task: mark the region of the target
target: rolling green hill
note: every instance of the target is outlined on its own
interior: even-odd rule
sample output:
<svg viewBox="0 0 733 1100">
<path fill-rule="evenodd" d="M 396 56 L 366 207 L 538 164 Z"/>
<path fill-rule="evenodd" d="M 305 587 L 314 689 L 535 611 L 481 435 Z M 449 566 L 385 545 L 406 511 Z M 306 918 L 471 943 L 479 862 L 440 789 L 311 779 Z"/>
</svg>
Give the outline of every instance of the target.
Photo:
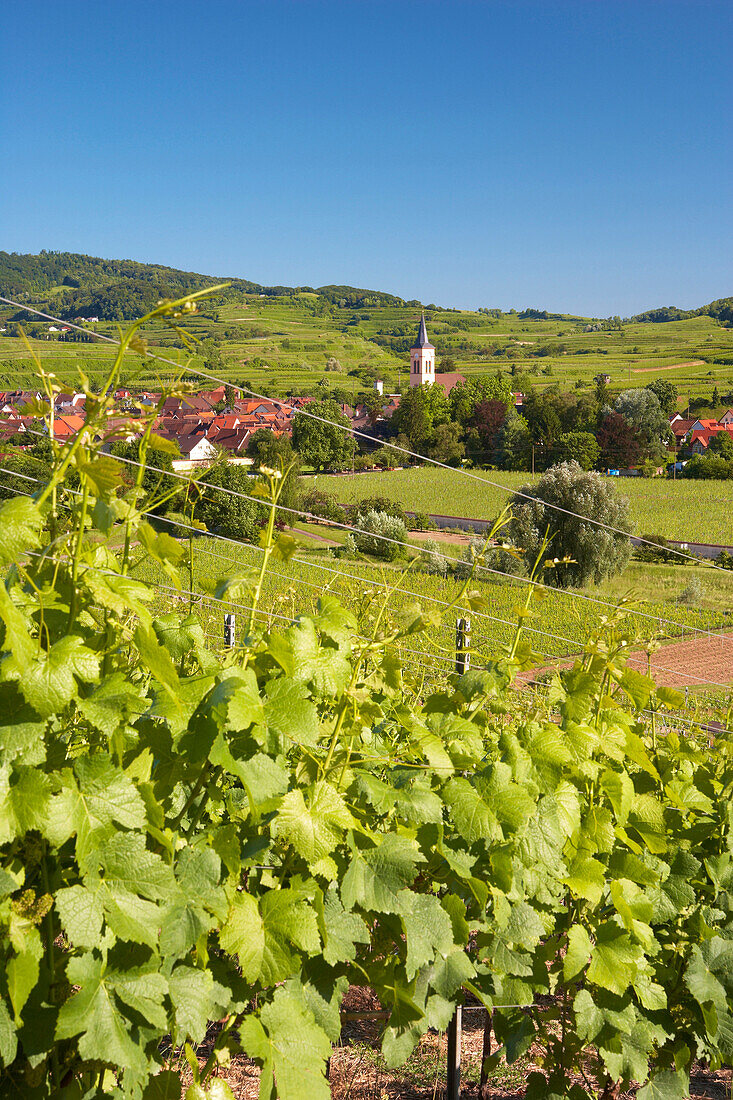
<svg viewBox="0 0 733 1100">
<path fill-rule="evenodd" d="M 716 387 L 722 405 L 733 389 L 733 331 L 728 298 L 689 312 L 664 306 L 623 322 L 549 314 L 539 309 L 504 312 L 488 308 L 477 312 L 427 306 L 428 330 L 438 352 L 438 369 L 470 373 L 509 372 L 516 390 L 558 384 L 562 389 L 588 387 L 597 373 L 609 374 L 611 390 L 643 385 L 661 376 L 677 384 L 683 409 L 690 394 L 711 397 Z M 421 304 L 380 291 L 333 285 L 318 288 L 271 286 L 234 278 L 186 325 L 200 343 L 192 365 L 280 397 L 292 392 L 334 393 L 346 399 L 370 387 L 378 376 L 392 392 L 407 383 L 408 350 L 413 338 Z M 157 265 L 53 252 L 32 256 L 0 252 L 0 293 L 64 319 L 97 315 L 101 321 L 88 327 L 114 336 L 117 324 L 148 309 L 158 298 L 215 285 L 219 278 Z M 94 376 L 110 353 L 104 344 L 48 333 L 49 322 L 33 322 L 30 314 L 9 308 L 0 311 L 0 362 L 4 386 L 27 384 L 33 375 L 14 318 L 22 322 L 44 364 L 72 385 L 78 365 Z M 183 362 L 186 352 L 179 336 L 170 326 L 152 325 L 146 335 L 151 350 Z M 130 357 L 125 382 L 152 386 L 172 368 Z"/>
</svg>

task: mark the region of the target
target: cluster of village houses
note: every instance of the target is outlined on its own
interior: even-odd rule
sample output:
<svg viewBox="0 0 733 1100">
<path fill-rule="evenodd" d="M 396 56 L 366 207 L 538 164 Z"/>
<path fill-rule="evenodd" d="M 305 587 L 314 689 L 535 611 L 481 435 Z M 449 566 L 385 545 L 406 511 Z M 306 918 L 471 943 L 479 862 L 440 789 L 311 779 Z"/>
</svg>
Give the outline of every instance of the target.
<svg viewBox="0 0 733 1100">
<path fill-rule="evenodd" d="M 291 399 L 285 404 L 266 399 L 238 399 L 225 406 L 226 390 L 223 385 L 191 396 L 166 398 L 153 425 L 157 434 L 177 444 L 181 456 L 173 463 L 180 468 L 211 462 L 221 452 L 234 462 L 249 464 L 247 449 L 252 435 L 259 429 L 269 429 L 277 436 L 291 434 L 293 416 L 314 399 L 307 397 Z M 31 391 L 0 391 L 0 440 L 20 447 L 33 445 L 38 439 L 38 432 L 49 432 L 49 425 L 42 419 L 24 410 L 43 398 L 41 394 Z M 676 413 L 669 421 L 676 451 L 685 445 L 692 454 L 705 455 L 711 440 L 721 432 L 733 433 L 733 409 L 729 409 L 718 419 L 686 419 Z M 104 434 L 109 441 L 130 441 L 139 434 L 135 422 L 142 410 L 158 408 L 162 395 L 152 392 L 132 393 L 129 389 L 119 388 L 114 395 L 119 415 L 110 417 Z M 55 397 L 52 428 L 55 439 L 64 442 L 75 436 L 85 422 L 85 395 L 81 393 L 60 393 Z M 341 410 L 357 430 L 369 430 L 374 424 L 374 414 L 361 405 L 342 405 Z M 384 395 L 379 383 L 378 391 L 384 400 L 379 420 L 389 419 L 399 405 L 400 395 Z M 435 381 L 444 381 L 438 374 Z"/>
<path fill-rule="evenodd" d="M 686 419 L 677 414 L 670 418 L 670 426 L 677 450 L 684 445 L 694 455 L 705 455 L 712 439 L 722 432 L 729 432 L 733 438 L 733 409 L 729 409 L 718 419 Z"/>
<path fill-rule="evenodd" d="M 176 465 L 183 466 L 209 462 L 223 452 L 234 462 L 247 462 L 246 451 L 252 434 L 263 427 L 278 435 L 291 434 L 294 414 L 309 402 L 309 398 L 294 399 L 286 405 L 259 399 L 240 399 L 223 408 L 227 392 L 223 386 L 184 397 L 169 397 L 162 404 L 155 419 L 154 430 L 160 436 L 175 443 L 181 453 Z M 51 423 L 27 414 L 24 409 L 43 399 L 41 394 L 27 391 L 0 392 L 0 439 L 18 446 L 30 446 L 38 440 L 37 431 L 52 431 L 55 439 L 63 443 L 75 436 L 85 422 L 85 395 L 81 393 L 59 393 L 54 400 L 54 415 Z M 119 388 L 114 395 L 119 416 L 111 416 L 106 423 L 104 434 L 107 442 L 134 440 L 143 430 L 141 413 L 160 406 L 161 394 L 152 392 L 132 393 L 129 389 Z"/>
<path fill-rule="evenodd" d="M 238 399 L 223 407 L 227 395 L 224 385 L 184 397 L 169 397 L 163 403 L 154 422 L 154 432 L 177 445 L 181 456 L 173 462 L 175 468 L 185 468 L 210 462 L 223 452 L 234 463 L 249 464 L 247 449 L 253 433 L 260 429 L 268 429 L 278 436 L 292 434 L 292 421 L 296 413 L 315 399 L 308 397 L 292 398 L 286 403 L 263 399 Z M 38 433 L 48 434 L 51 430 L 56 441 L 66 442 L 75 436 L 85 422 L 85 395 L 81 393 L 60 393 L 55 397 L 52 421 L 30 414 L 27 410 L 46 398 L 37 391 L 0 391 L 0 441 L 22 448 L 38 443 Z M 133 394 L 129 389 L 121 388 L 113 394 L 119 415 L 109 417 L 103 434 L 107 443 L 135 440 L 143 431 L 141 412 L 160 406 L 161 393 L 144 392 Z M 368 429 L 373 422 L 373 415 L 362 405 L 351 406 L 344 404 L 339 408 L 358 430 Z M 381 418 L 388 419 L 399 405 L 399 395 L 385 397 Z"/>
</svg>

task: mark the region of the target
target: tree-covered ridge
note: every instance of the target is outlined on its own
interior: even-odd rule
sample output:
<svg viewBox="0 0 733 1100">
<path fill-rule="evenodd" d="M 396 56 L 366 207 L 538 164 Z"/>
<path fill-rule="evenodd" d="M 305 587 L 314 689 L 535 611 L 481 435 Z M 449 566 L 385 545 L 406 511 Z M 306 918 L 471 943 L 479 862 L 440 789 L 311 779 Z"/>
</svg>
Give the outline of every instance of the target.
<svg viewBox="0 0 733 1100">
<path fill-rule="evenodd" d="M 733 296 L 719 299 L 693 310 L 683 310 L 674 306 L 660 307 L 646 311 L 631 318 L 631 322 L 641 322 L 656 323 L 688 319 L 700 316 L 710 316 L 724 322 L 733 322 Z"/>
<path fill-rule="evenodd" d="M 148 311 L 159 298 L 202 289 L 227 281 L 235 294 L 252 293 L 275 297 L 306 293 L 316 293 L 330 303 L 352 307 L 405 304 L 401 298 L 382 292 L 345 286 L 305 287 L 269 286 L 238 278 L 221 278 L 155 264 L 142 263 L 132 260 L 111 260 L 79 254 L 44 250 L 38 255 L 0 252 L 0 292 L 9 296 L 42 296 L 53 290 L 55 308 L 66 319 L 79 315 L 92 315 L 111 321 L 132 318 Z"/>
</svg>

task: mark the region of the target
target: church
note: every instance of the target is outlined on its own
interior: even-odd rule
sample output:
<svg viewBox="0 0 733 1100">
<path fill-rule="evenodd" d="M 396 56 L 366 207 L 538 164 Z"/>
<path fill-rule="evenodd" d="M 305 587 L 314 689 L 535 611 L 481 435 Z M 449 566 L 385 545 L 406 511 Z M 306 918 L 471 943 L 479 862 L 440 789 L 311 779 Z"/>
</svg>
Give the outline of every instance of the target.
<svg viewBox="0 0 733 1100">
<path fill-rule="evenodd" d="M 421 317 L 417 338 L 410 350 L 410 388 L 428 384 L 441 384 L 447 395 L 457 383 L 465 381 L 465 377 L 456 372 L 435 374 L 435 348 L 428 339 L 424 313 Z"/>
</svg>

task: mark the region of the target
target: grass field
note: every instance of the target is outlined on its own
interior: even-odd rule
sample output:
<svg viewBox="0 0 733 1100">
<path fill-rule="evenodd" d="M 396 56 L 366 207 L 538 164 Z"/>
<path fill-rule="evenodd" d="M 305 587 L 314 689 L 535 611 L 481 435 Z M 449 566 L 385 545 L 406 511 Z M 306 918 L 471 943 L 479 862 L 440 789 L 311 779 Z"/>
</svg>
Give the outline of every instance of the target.
<svg viewBox="0 0 733 1100">
<path fill-rule="evenodd" d="M 345 476 L 320 475 L 306 479 L 306 483 L 331 492 L 340 502 L 349 503 L 371 496 L 385 496 L 413 511 L 487 519 L 495 517 L 510 498 L 510 492 L 532 481 L 531 474 L 500 471 L 475 471 L 476 476 L 496 483 L 500 488 L 483 484 L 457 471 L 424 466 L 415 468 Z M 617 492 L 629 499 L 635 534 L 658 534 L 671 539 L 729 544 L 733 543 L 733 482 L 627 478 L 613 481 Z"/>
<path fill-rule="evenodd" d="M 680 391 L 680 408 L 685 406 L 689 394 L 709 396 L 716 384 L 721 394 L 733 390 L 733 331 L 706 316 L 664 323 L 623 325 L 621 330 L 586 332 L 587 319 L 523 320 L 511 313 L 496 319 L 470 311 L 428 310 L 429 333 L 438 350 L 438 364 L 450 357 L 449 368 L 468 374 L 501 370 L 519 375 L 541 388 L 558 383 L 564 388 L 588 385 L 599 371 L 610 374 L 612 390 L 643 385 L 661 376 L 675 382 Z M 321 382 L 326 390 L 335 386 L 355 393 L 362 383 L 350 372 L 369 367 L 382 377 L 389 392 L 407 384 L 408 353 L 394 351 L 390 341 L 412 335 L 418 319 L 417 308 L 388 306 L 355 309 L 332 306 L 310 294 L 279 298 L 242 295 L 241 300 L 219 305 L 186 323 L 188 328 L 198 339 L 215 338 L 220 358 L 208 368 L 231 382 L 246 382 L 280 396 Z M 78 364 L 97 378 L 111 351 L 100 344 L 80 344 L 38 339 L 32 344 L 46 365 L 71 385 Z M 0 366 L 4 386 L 30 384 L 33 375 L 25 347 L 19 338 L 0 335 Z M 170 367 L 141 363 L 137 355 L 128 356 L 124 382 L 154 387 L 160 376 L 170 377 Z M 157 323 L 145 334 L 152 351 L 175 359 L 183 346 L 173 330 Z M 116 326 L 101 323 L 90 327 L 101 333 L 116 336 Z M 325 370 L 328 359 L 338 360 L 341 370 L 329 372 Z M 203 367 L 206 359 L 199 355 L 191 365 Z M 13 310 L 0 311 L 0 324 Z"/>
<path fill-rule="evenodd" d="M 525 624 L 539 663 L 576 653 L 586 639 L 599 628 L 602 617 L 612 611 L 603 601 L 614 603 L 622 596 L 634 599 L 626 619 L 635 626 L 640 642 L 653 637 L 689 637 L 699 631 L 731 626 L 731 603 L 723 591 L 729 575 L 700 567 L 676 570 L 633 563 L 621 579 L 581 593 L 548 589 L 533 605 L 534 614 Z M 405 607 L 417 601 L 441 618 L 436 624 L 403 644 L 402 651 L 406 666 L 418 675 L 424 670 L 434 677 L 444 675 L 453 665 L 456 612 L 445 609 L 460 590 L 457 580 L 412 572 L 400 579 L 401 566 L 381 566 L 367 562 L 332 558 L 321 551 L 301 550 L 296 561 L 274 563 L 266 578 L 258 621 L 272 629 L 287 626 L 288 620 L 302 613 L 312 613 L 323 594 L 332 594 L 367 623 L 385 598 L 387 586 L 397 588 L 390 598 L 390 614 L 395 621 Z M 473 585 L 488 601 L 487 610 L 473 614 L 472 640 L 475 665 L 498 655 L 514 636 L 517 607 L 524 603 L 528 586 L 488 575 L 475 578 Z M 261 555 L 251 547 L 237 547 L 207 537 L 195 540 L 193 588 L 198 592 L 212 592 L 219 577 L 245 572 L 261 562 Z M 214 642 L 222 640 L 224 611 L 231 610 L 237 614 L 238 638 L 243 636 L 248 618 L 246 594 L 239 594 L 231 607 L 196 597 L 192 606 Z M 701 577 L 705 595 L 699 606 L 674 605 L 693 572 Z M 169 588 L 161 598 L 161 611 L 169 611 L 176 600 L 186 606 L 189 596 L 176 597 Z M 145 566 L 145 578 L 169 585 L 169 581 L 150 564 Z"/>
</svg>

